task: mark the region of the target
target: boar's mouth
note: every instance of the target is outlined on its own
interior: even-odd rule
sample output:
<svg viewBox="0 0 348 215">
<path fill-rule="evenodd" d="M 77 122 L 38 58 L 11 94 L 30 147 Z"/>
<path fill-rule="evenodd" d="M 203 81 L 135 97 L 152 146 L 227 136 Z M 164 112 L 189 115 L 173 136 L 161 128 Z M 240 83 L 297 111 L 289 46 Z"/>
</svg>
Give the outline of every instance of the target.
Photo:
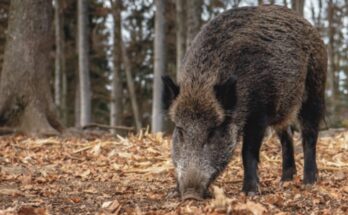
<svg viewBox="0 0 348 215">
<path fill-rule="evenodd" d="M 207 190 L 202 191 L 202 192 L 194 190 L 195 189 L 189 189 L 185 191 L 181 196 L 182 201 L 188 200 L 192 200 L 201 201 L 205 199 L 211 198 L 212 197 L 209 191 Z"/>
<path fill-rule="evenodd" d="M 193 200 L 202 201 L 204 198 L 203 194 L 201 194 L 192 189 L 190 189 L 186 191 L 182 194 L 182 199 L 183 201 L 188 200 Z"/>
<path fill-rule="evenodd" d="M 212 182 L 216 179 L 219 174 L 219 172 L 215 170 L 214 171 L 210 170 L 211 172 L 207 174 L 208 173 L 202 174 L 202 171 L 196 171 L 199 169 L 190 167 L 186 173 L 177 178 L 178 186 L 178 190 L 180 194 L 182 200 L 188 200 L 188 199 L 200 201 L 211 197 L 209 190 L 208 190 Z"/>
<path fill-rule="evenodd" d="M 208 192 L 209 185 L 200 184 L 196 184 L 196 186 L 185 187 L 183 188 L 179 191 L 181 198 L 181 200 L 185 201 L 186 200 L 194 200 L 201 201 L 203 200 L 211 197 L 209 190 Z"/>
</svg>

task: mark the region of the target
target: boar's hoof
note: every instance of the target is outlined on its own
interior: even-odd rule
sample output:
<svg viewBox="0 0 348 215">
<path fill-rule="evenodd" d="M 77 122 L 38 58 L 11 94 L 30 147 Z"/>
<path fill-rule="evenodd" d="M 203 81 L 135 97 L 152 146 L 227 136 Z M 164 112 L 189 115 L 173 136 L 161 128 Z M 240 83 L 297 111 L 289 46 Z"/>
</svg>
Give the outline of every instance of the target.
<svg viewBox="0 0 348 215">
<path fill-rule="evenodd" d="M 247 192 L 246 195 L 251 197 L 254 196 L 260 195 L 260 192 L 256 192 L 250 191 L 251 192 Z"/>
<path fill-rule="evenodd" d="M 258 184 L 257 183 L 253 184 L 255 183 L 251 184 L 244 184 L 243 187 L 242 191 L 248 196 L 252 196 L 259 195 L 260 193 L 260 189 Z"/>
<path fill-rule="evenodd" d="M 303 183 L 306 185 L 310 185 L 315 184 L 316 180 L 317 182 L 318 172 L 316 171 L 311 171 L 309 172 L 305 172 L 304 175 Z"/>
<path fill-rule="evenodd" d="M 286 181 L 290 181 L 294 179 L 294 175 L 296 174 L 296 169 L 294 166 L 293 168 L 289 168 L 283 171 L 281 179 L 281 181 L 285 182 Z"/>
<path fill-rule="evenodd" d="M 302 188 L 305 190 L 309 191 L 313 189 L 315 187 L 314 184 L 303 184 Z"/>
</svg>

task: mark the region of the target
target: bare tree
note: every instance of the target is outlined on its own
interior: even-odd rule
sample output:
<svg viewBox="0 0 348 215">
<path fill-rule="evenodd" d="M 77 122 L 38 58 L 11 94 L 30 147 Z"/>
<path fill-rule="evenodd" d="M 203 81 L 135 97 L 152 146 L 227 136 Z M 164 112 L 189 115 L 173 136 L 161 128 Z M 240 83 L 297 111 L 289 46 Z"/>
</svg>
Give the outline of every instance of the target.
<svg viewBox="0 0 348 215">
<path fill-rule="evenodd" d="M 186 17 L 185 0 L 176 0 L 176 29 L 177 27 L 176 35 L 177 57 L 176 61 L 177 71 L 177 78 L 180 72 L 181 62 L 183 58 L 185 53 L 186 43 L 186 33 L 185 31 L 186 27 L 185 23 Z"/>
<path fill-rule="evenodd" d="M 288 5 L 288 4 L 287 0 L 283 0 L 283 4 L 286 8 Z"/>
<path fill-rule="evenodd" d="M 304 15 L 304 8 L 305 0 L 292 0 L 292 9 L 294 10 L 302 16 Z"/>
<path fill-rule="evenodd" d="M 242 0 L 233 0 L 233 4 L 232 7 L 235 8 L 239 7 L 239 5 L 241 1 Z"/>
<path fill-rule="evenodd" d="M 318 0 L 318 4 L 319 6 L 318 11 L 319 11 L 318 15 L 317 24 L 319 28 L 321 27 L 322 11 L 323 5 L 322 0 Z"/>
<path fill-rule="evenodd" d="M 329 108 L 329 112 L 334 113 L 334 105 L 336 101 L 335 94 L 335 75 L 334 54 L 334 37 L 335 31 L 333 23 L 334 19 L 334 7 L 333 2 L 334 1 L 330 0 L 328 2 L 328 7 L 327 11 L 328 17 L 328 35 L 329 39 L 328 46 L 328 69 L 327 86 L 328 98 L 330 102 Z"/>
<path fill-rule="evenodd" d="M 125 45 L 122 41 L 122 51 L 123 61 L 125 69 L 127 82 L 128 89 L 131 102 L 132 109 L 134 117 L 136 128 L 139 131 L 142 127 L 140 113 L 135 91 L 134 82 L 131 72 L 132 71 L 131 66 L 128 55 L 126 49 Z"/>
<path fill-rule="evenodd" d="M 152 132 L 158 132 L 163 130 L 163 114 L 162 96 L 163 86 L 162 82 L 161 77 L 165 73 L 166 61 L 166 55 L 165 32 L 165 28 L 166 24 L 165 19 L 165 5 L 167 0 L 155 0 L 156 7 L 155 28 L 154 53 L 154 81 L 153 94 L 152 117 Z"/>
<path fill-rule="evenodd" d="M 57 119 L 55 107 L 49 85 L 50 69 L 50 54 L 53 36 L 51 31 L 52 15 L 53 14 L 52 1 L 42 0 L 28 0 L 24 1 L 18 0 L 11 1 L 7 41 L 5 52 L 3 70 L 1 74 L 0 91 L 0 126 L 7 126 L 14 127 L 28 133 L 55 134 L 62 129 L 61 125 Z"/>
<path fill-rule="evenodd" d="M 88 1 L 82 0 L 78 0 L 78 43 L 79 69 L 80 91 L 80 106 L 81 110 L 80 123 L 82 127 L 90 123 L 91 119 L 91 89 L 90 85 L 89 64 L 89 53 L 88 30 Z"/>
<path fill-rule="evenodd" d="M 201 21 L 202 9 L 203 1 L 201 0 L 188 0 L 190 1 L 186 1 L 187 5 L 187 41 L 186 43 L 188 48 L 190 46 L 191 42 L 199 31 L 201 26 L 202 20 Z"/>
<path fill-rule="evenodd" d="M 80 83 L 78 75 L 77 77 L 76 84 L 75 91 L 74 108 L 74 118 L 75 116 L 74 123 L 75 121 L 74 126 L 77 127 L 81 127 L 81 108 L 80 87 Z"/>
<path fill-rule="evenodd" d="M 64 17 L 62 15 L 63 8 L 61 7 L 63 0 L 55 0 L 54 5 L 55 3 L 55 43 L 56 47 L 55 58 L 55 70 L 54 99 L 55 103 L 59 110 L 59 113 L 64 124 L 68 123 L 67 122 L 67 106 L 66 102 L 67 92 L 67 80 L 65 68 L 65 50 L 64 52 L 65 40 L 63 30 Z"/>
<path fill-rule="evenodd" d="M 62 36 L 61 33 L 60 8 L 60 2 L 59 0 L 55 0 L 54 2 L 55 6 L 55 39 L 56 43 L 55 64 L 55 85 L 54 90 L 55 94 L 54 98 L 56 106 L 60 109 L 61 101 L 61 59 L 62 53 L 61 40 Z"/>
<path fill-rule="evenodd" d="M 122 59 L 122 45 L 121 24 L 121 20 L 122 0 L 116 0 L 114 1 L 110 1 L 112 4 L 112 10 L 114 22 L 114 36 L 113 59 L 113 77 L 112 81 L 111 104 L 111 109 L 110 126 L 116 126 L 122 124 L 122 112 L 123 114 L 122 96 L 123 92 L 122 85 L 120 78 Z"/>
<path fill-rule="evenodd" d="M 61 116 L 62 120 L 65 125 L 68 123 L 67 97 L 68 95 L 68 84 L 66 66 L 65 61 L 66 63 L 65 54 L 65 40 L 63 37 L 61 43 L 63 53 L 62 56 L 61 60 L 62 80 L 61 101 Z M 64 21 L 63 17 L 62 19 L 61 18 L 62 22 Z"/>
</svg>

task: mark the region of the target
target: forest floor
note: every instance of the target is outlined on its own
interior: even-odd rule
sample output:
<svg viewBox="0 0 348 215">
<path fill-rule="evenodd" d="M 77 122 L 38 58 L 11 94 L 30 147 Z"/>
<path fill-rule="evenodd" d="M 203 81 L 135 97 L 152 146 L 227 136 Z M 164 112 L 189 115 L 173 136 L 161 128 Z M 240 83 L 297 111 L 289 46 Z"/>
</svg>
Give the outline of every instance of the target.
<svg viewBox="0 0 348 215">
<path fill-rule="evenodd" d="M 6 136 L 0 137 L 0 215 L 9 214 L 32 214 L 36 215 L 53 214 L 256 214 L 348 214 L 348 130 L 329 130 L 321 133 L 317 149 L 319 172 L 319 180 L 315 186 L 307 187 L 302 186 L 303 157 L 299 134 L 295 135 L 296 164 L 298 172 L 294 181 L 280 185 L 281 163 L 280 143 L 275 137 L 267 138 L 262 146 L 261 161 L 259 169 L 261 182 L 261 195 L 251 197 L 247 197 L 240 192 L 242 184 L 242 168 L 240 152 L 240 144 L 228 168 L 218 179 L 212 188 L 215 197 L 201 202 L 191 200 L 182 202 L 177 198 L 167 194 L 175 188 L 175 174 L 170 158 L 170 140 L 160 134 L 154 135 L 143 133 L 125 138 L 108 135 L 100 135 L 92 132 L 82 138 L 72 137 L 31 138 L 22 136 Z"/>
</svg>

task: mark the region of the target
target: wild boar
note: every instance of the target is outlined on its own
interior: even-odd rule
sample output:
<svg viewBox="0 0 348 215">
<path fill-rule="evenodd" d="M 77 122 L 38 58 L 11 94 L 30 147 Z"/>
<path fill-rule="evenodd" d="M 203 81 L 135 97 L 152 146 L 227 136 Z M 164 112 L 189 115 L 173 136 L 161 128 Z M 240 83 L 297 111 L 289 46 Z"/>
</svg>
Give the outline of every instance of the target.
<svg viewBox="0 0 348 215">
<path fill-rule="evenodd" d="M 229 10 L 217 16 L 206 24 L 194 39 L 183 60 L 177 84 L 167 76 L 163 77 L 164 87 L 163 97 L 164 107 L 175 124 L 172 147 L 172 159 L 177 173 L 177 188 L 182 198 L 202 199 L 208 196 L 208 187 L 226 167 L 230 160 L 237 141 L 242 140 L 242 157 L 244 170 L 243 191 L 249 194 L 258 193 L 259 178 L 257 172 L 260 147 L 267 127 L 272 127 L 276 130 L 281 142 L 283 159 L 281 181 L 292 180 L 296 170 L 292 137 L 287 128 L 297 120 L 301 126 L 304 155 L 304 184 L 313 184 L 317 178 L 316 147 L 319 125 L 323 117 L 325 109 L 324 97 L 327 67 L 327 56 L 324 44 L 317 30 L 307 21 L 295 12 L 281 6 L 261 6 L 259 7 L 246 7 Z"/>
</svg>

